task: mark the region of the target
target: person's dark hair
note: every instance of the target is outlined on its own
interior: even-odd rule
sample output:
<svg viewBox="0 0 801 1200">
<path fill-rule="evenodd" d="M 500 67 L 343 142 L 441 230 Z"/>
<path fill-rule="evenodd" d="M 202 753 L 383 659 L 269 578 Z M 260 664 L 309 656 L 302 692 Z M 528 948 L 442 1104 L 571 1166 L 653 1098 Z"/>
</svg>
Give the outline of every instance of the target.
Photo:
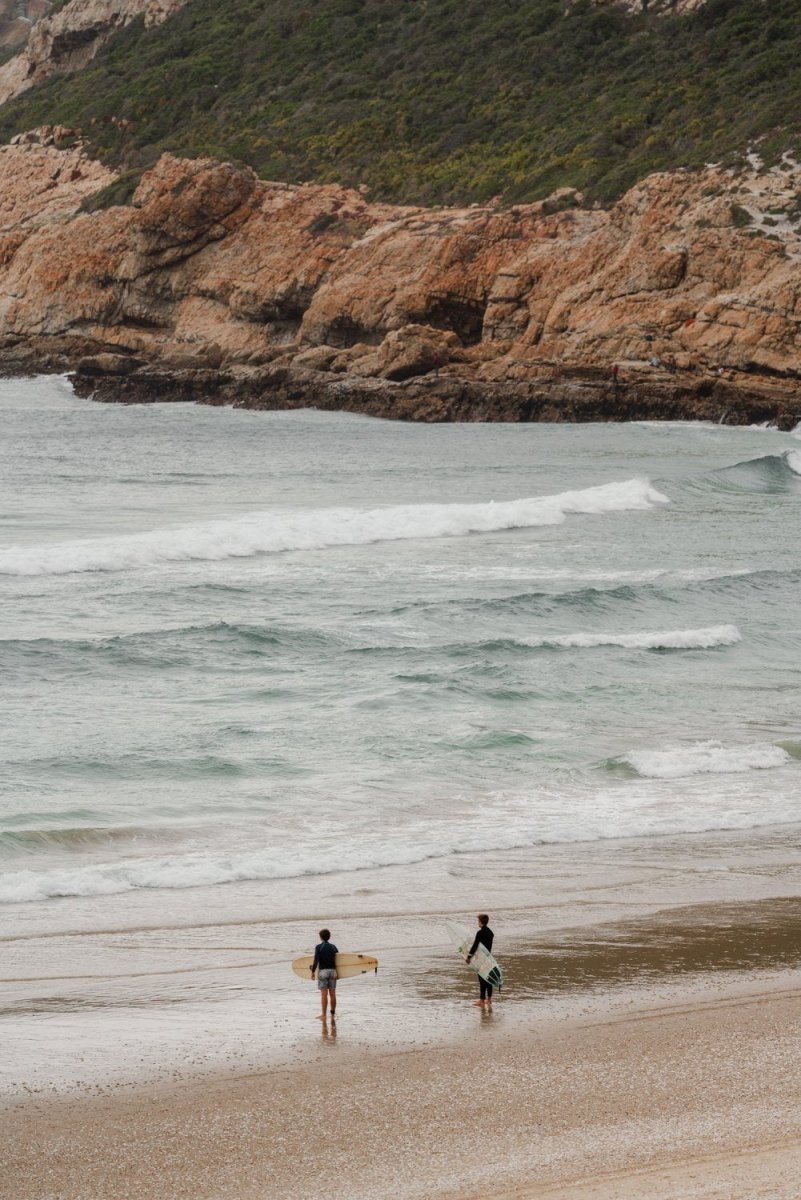
<svg viewBox="0 0 801 1200">
<path fill-rule="evenodd" d="M 478 914 L 477 919 L 482 926 L 483 927 L 487 926 L 489 921 L 489 914 Z"/>
<path fill-rule="evenodd" d="M 321 929 L 319 932 L 319 936 L 323 942 L 329 941 L 331 935 L 329 929 Z"/>
</svg>

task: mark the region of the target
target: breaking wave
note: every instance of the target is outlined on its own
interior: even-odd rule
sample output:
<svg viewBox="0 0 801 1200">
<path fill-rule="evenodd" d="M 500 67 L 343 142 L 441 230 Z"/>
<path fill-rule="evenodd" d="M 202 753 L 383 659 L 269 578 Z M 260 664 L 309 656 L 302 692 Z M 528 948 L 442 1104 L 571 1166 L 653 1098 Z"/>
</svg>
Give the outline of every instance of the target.
<svg viewBox="0 0 801 1200">
<path fill-rule="evenodd" d="M 655 796 L 652 802 L 642 795 L 634 806 L 620 789 L 607 792 L 603 799 L 591 791 L 565 805 L 565 794 L 551 794 L 547 818 L 529 794 L 486 796 L 486 815 L 468 823 L 431 819 L 374 840 L 359 836 L 352 826 L 338 828 L 335 856 L 325 840 L 271 844 L 269 835 L 258 837 L 253 848 L 208 849 L 154 854 L 111 862 L 55 864 L 43 870 L 6 870 L 0 878 L 0 905 L 34 902 L 67 897 L 98 897 L 152 889 L 180 890 L 256 880 L 279 880 L 410 864 L 466 853 L 498 852 L 535 845 L 583 843 L 623 837 L 648 837 L 731 829 L 749 829 L 796 820 L 795 789 L 776 789 L 756 811 L 749 793 L 727 797 L 725 805 L 705 805 L 698 787 L 692 795 L 675 794 L 668 809 Z M 634 753 L 605 764 L 611 769 L 623 767 L 654 780 L 670 779 L 714 769 L 722 773 L 784 765 L 791 757 L 772 745 L 729 750 L 713 743 L 673 750 Z M 66 847 L 52 845 L 56 853 Z"/>
<path fill-rule="evenodd" d="M 397 540 L 439 538 L 560 524 L 571 514 L 596 514 L 647 509 L 670 502 L 646 480 L 634 479 L 547 496 L 494 503 L 405 505 L 373 509 L 332 508 L 307 511 L 271 511 L 176 528 L 122 536 L 0 550 L 0 574 L 32 576 L 133 569 L 171 562 L 206 561 Z"/>
<path fill-rule="evenodd" d="M 549 638 L 527 644 L 534 646 L 560 648 L 582 648 L 613 647 L 656 650 L 691 649 L 704 649 L 732 645 L 741 640 L 741 634 L 735 625 L 720 625 L 705 628 L 657 632 L 621 633 L 578 633 Z"/>
<path fill-rule="evenodd" d="M 787 765 L 791 760 L 791 755 L 780 746 L 763 744 L 739 747 L 728 747 L 714 741 L 706 741 L 689 746 L 653 751 L 632 751 L 613 761 L 610 765 L 622 764 L 633 768 L 637 775 L 646 778 L 669 780 L 704 774 L 729 774 L 757 770 L 766 770 Z"/>
</svg>

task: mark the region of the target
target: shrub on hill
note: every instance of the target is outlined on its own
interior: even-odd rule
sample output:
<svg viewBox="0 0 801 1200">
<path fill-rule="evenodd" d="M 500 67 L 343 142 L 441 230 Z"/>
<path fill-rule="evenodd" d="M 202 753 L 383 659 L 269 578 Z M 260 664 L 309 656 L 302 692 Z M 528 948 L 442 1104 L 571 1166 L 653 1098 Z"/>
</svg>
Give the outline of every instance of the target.
<svg viewBox="0 0 801 1200">
<path fill-rule="evenodd" d="M 573 186 L 600 200 L 610 199 L 650 171 L 731 159 L 757 140 L 766 159 L 799 145 L 801 102 L 801 0 L 711 0 L 690 16 L 667 18 L 579 1 L 566 9 L 564 0 L 436 0 L 246 0 L 231 6 L 214 0 L 194 0 L 160 27 L 146 30 L 141 17 L 126 29 L 81 73 L 56 78 L 0 109 L 0 137 L 47 122 L 82 127 L 97 155 L 128 170 L 140 169 L 165 149 L 191 156 L 205 154 L 248 162 L 265 178 L 367 183 L 373 197 L 425 203 L 482 201 L 500 192 L 508 201 L 541 197 L 559 186 Z"/>
</svg>

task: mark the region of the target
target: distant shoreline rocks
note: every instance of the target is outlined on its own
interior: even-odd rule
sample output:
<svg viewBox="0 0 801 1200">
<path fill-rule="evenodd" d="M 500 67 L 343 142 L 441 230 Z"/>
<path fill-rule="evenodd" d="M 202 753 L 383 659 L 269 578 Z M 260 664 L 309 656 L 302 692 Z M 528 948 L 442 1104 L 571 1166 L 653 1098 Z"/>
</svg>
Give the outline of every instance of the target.
<svg viewBox="0 0 801 1200">
<path fill-rule="evenodd" d="M 564 421 L 703 418 L 735 424 L 769 422 L 790 429 L 801 420 L 801 369 L 795 344 L 801 306 L 801 235 L 792 216 L 770 228 L 760 214 L 777 211 L 801 183 L 801 168 L 789 159 L 780 170 L 734 174 L 715 168 L 649 176 L 608 209 L 588 205 L 573 188 L 528 205 L 428 209 L 369 203 L 362 192 L 331 185 L 264 183 L 246 168 L 210 159 L 187 160 L 165 155 L 140 180 L 129 204 L 116 203 L 119 178 L 87 155 L 79 139 L 66 145 L 46 129 L 0 149 L 0 372 L 73 372 L 76 390 L 99 400 L 135 403 L 174 399 L 257 408 L 320 407 L 409 420 Z"/>
</svg>

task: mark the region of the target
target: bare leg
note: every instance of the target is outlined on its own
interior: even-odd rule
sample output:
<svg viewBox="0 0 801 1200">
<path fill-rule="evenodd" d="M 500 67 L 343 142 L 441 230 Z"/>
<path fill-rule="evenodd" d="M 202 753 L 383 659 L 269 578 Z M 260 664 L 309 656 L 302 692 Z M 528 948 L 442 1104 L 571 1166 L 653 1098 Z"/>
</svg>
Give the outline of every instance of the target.
<svg viewBox="0 0 801 1200">
<path fill-rule="evenodd" d="M 324 988 L 320 990 L 321 1002 L 321 1015 L 319 1019 L 325 1021 L 327 1016 L 328 998 L 328 989 Z"/>
<path fill-rule="evenodd" d="M 329 989 L 330 996 L 331 1017 L 333 1021 L 335 1018 L 337 1002 L 336 997 L 336 989 Z"/>
</svg>

